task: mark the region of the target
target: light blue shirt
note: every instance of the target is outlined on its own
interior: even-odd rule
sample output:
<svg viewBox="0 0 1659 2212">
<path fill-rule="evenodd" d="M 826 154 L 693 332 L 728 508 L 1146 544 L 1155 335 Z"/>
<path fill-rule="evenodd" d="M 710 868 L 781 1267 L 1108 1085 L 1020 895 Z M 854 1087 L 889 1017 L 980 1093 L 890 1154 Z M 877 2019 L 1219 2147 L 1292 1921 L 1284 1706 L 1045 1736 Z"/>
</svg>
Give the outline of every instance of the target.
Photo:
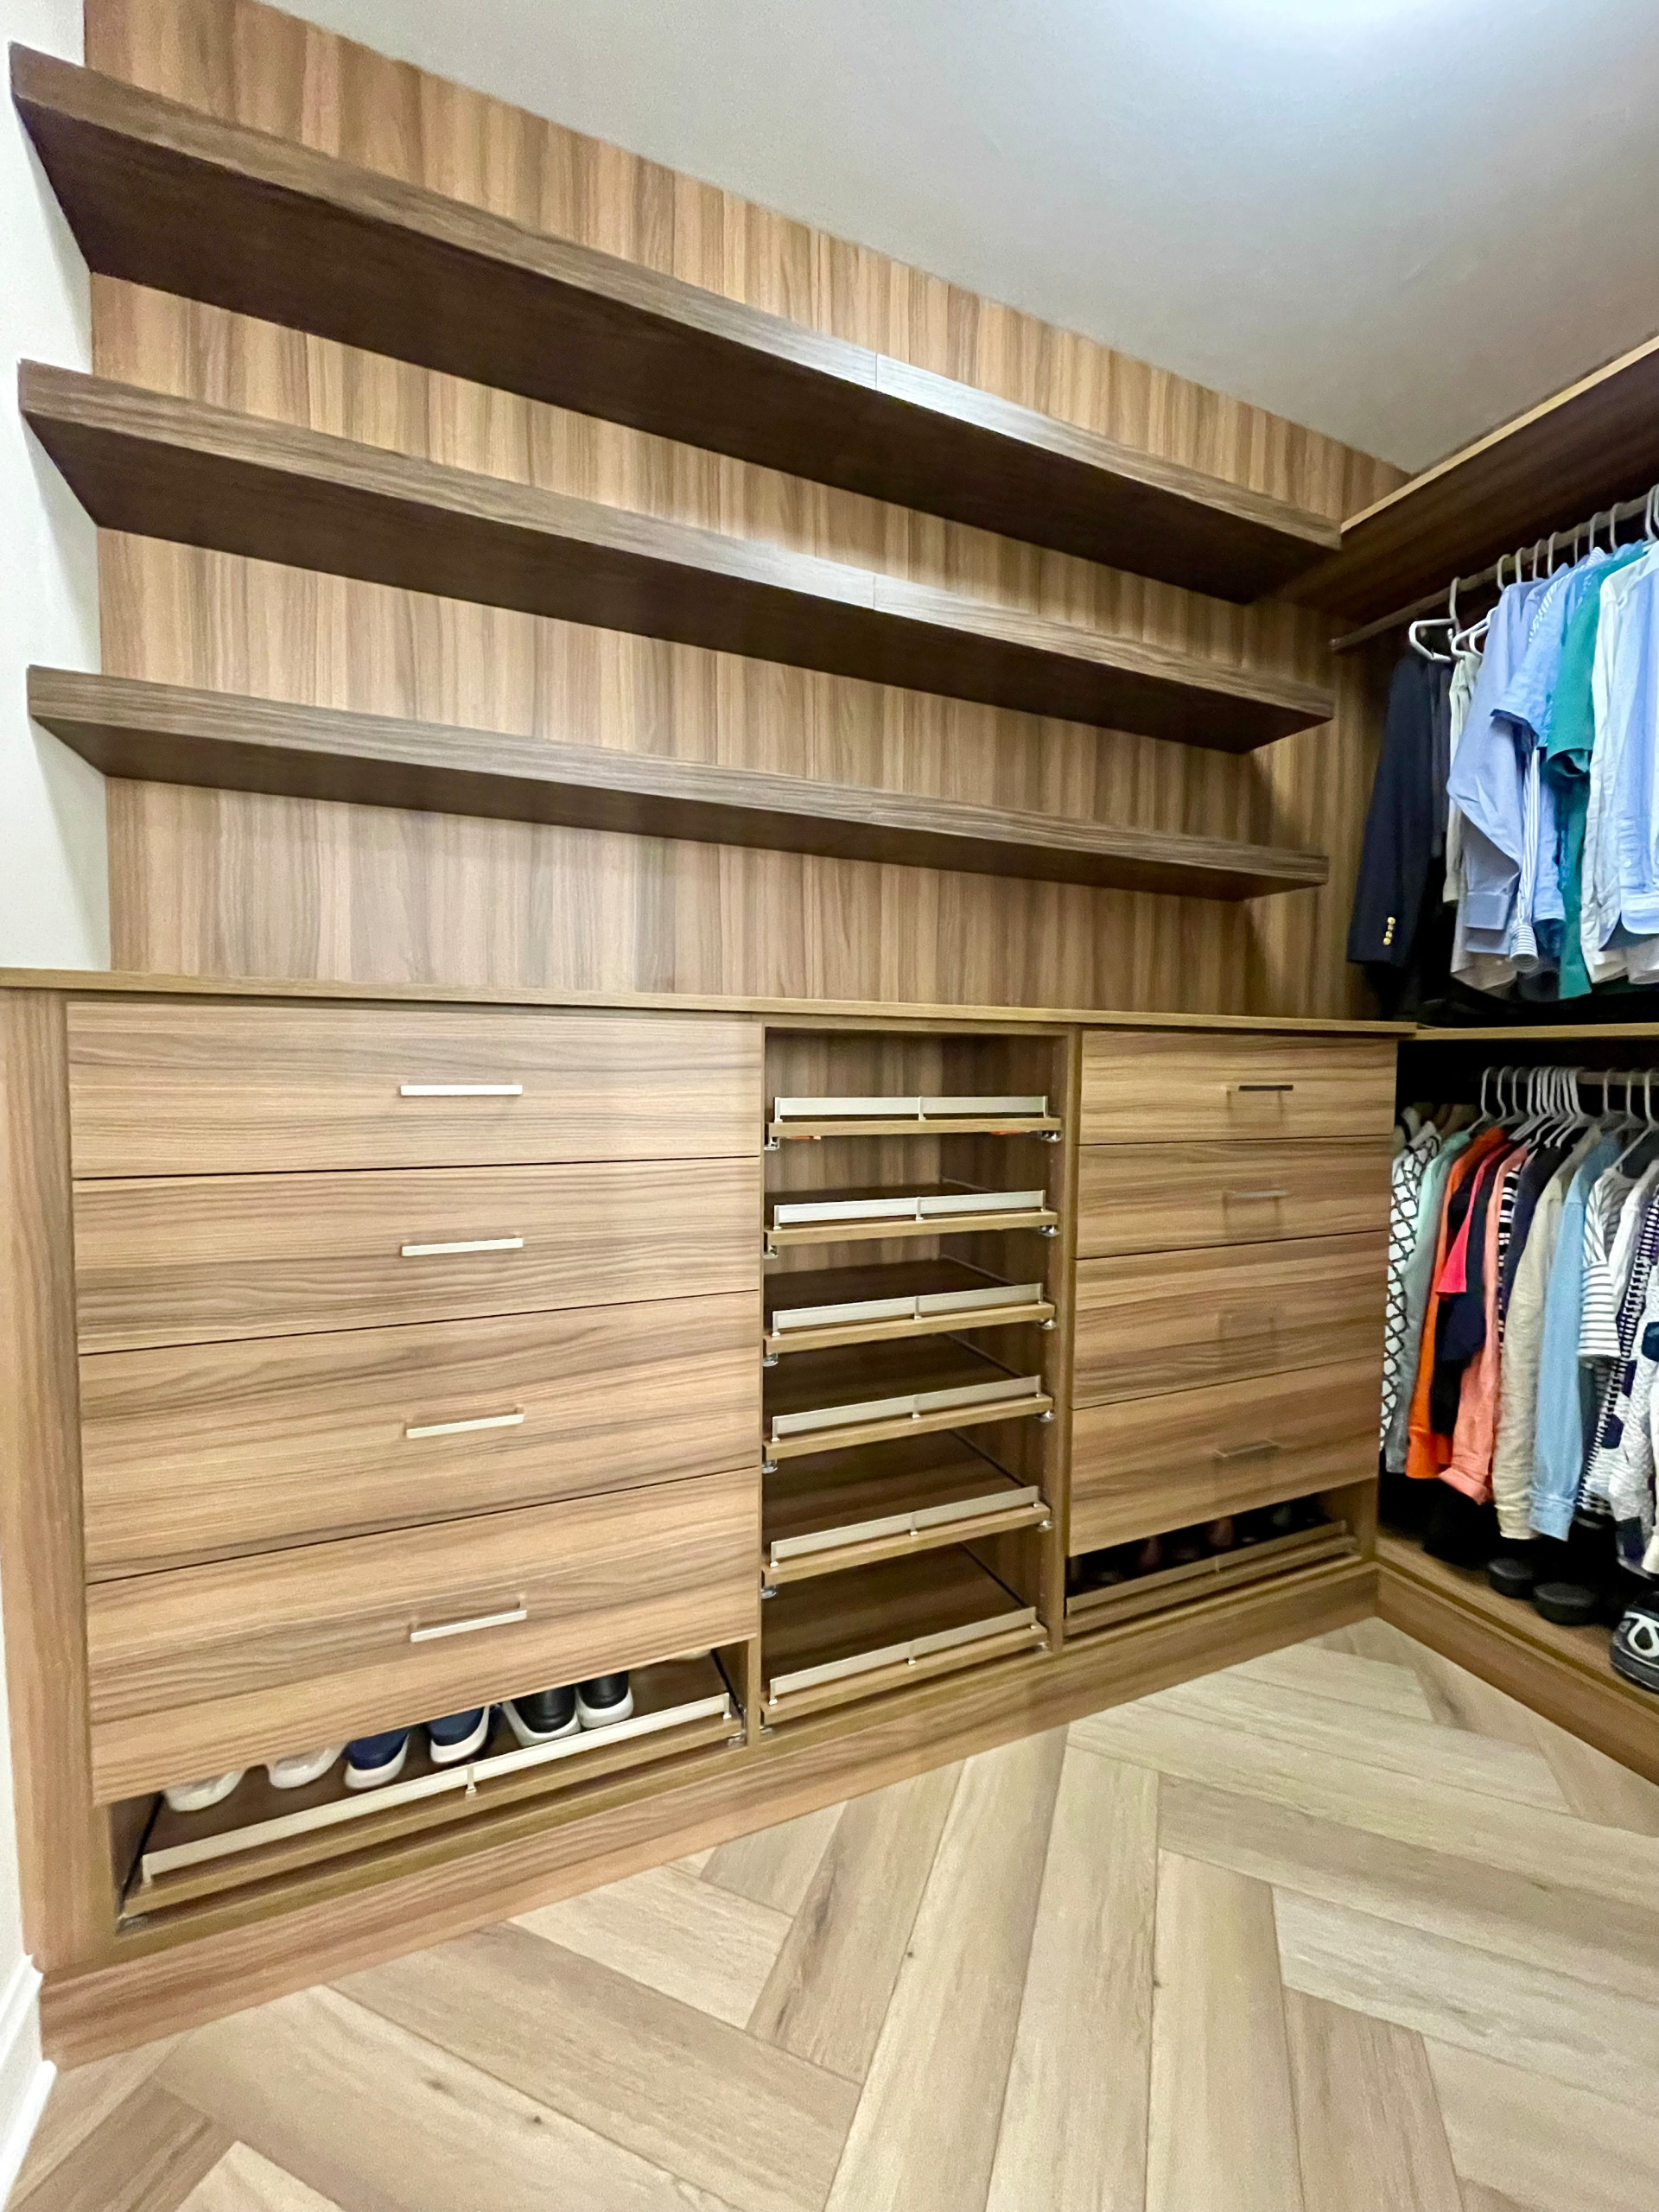
<svg viewBox="0 0 1659 2212">
<path fill-rule="evenodd" d="M 1462 840 L 1463 909 L 1469 944 L 1475 950 L 1500 953 L 1509 950 L 1509 936 L 1529 844 L 1529 822 L 1525 757 L 1516 741 L 1515 724 L 1497 711 L 1522 663 L 1529 636 L 1531 604 L 1548 586 L 1541 581 L 1507 588 L 1491 614 L 1482 664 L 1448 781 L 1448 795 L 1465 819 Z"/>
<path fill-rule="evenodd" d="M 1619 651 L 1611 671 L 1614 684 L 1609 715 L 1624 721 L 1624 740 L 1611 798 L 1614 846 L 1618 859 L 1620 919 L 1624 931 L 1633 938 L 1659 935 L 1659 856 L 1655 849 L 1656 827 L 1659 827 L 1659 746 L 1656 742 L 1656 681 L 1659 677 L 1659 569 L 1644 574 L 1634 587 L 1625 608 Z"/>
<path fill-rule="evenodd" d="M 1494 720 L 1510 724 L 1519 761 L 1523 764 L 1534 810 L 1525 824 L 1531 836 L 1530 868 L 1523 856 L 1521 888 L 1527 896 L 1527 919 L 1534 925 L 1562 922 L 1565 912 L 1560 889 L 1554 789 L 1532 760 L 1548 729 L 1550 706 L 1560 667 L 1567 611 L 1576 596 L 1572 588 L 1580 571 L 1569 569 L 1548 580 L 1529 607 L 1530 625 L 1524 651 L 1510 680 L 1492 709 Z M 1559 959 L 1560 931 L 1548 941 L 1552 958 Z"/>
<path fill-rule="evenodd" d="M 1570 1530 L 1586 1460 L 1589 1426 L 1595 1410 L 1592 1375 L 1579 1357 L 1583 1301 L 1584 1228 L 1586 1201 L 1591 1186 L 1618 1155 L 1620 1146 L 1615 1138 L 1603 1137 L 1582 1163 L 1568 1186 L 1546 1293 L 1538 1369 L 1530 1524 L 1537 1534 L 1564 1540 Z"/>
</svg>

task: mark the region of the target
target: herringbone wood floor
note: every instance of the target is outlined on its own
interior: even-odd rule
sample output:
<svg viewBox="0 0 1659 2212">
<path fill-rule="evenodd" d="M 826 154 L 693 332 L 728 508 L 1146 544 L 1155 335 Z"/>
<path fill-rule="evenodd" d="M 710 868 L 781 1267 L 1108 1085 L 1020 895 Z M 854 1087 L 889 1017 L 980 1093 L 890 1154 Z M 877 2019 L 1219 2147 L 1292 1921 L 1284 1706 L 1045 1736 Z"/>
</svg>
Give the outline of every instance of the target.
<svg viewBox="0 0 1659 2212">
<path fill-rule="evenodd" d="M 13 2202 L 36 2212 L 1635 2212 L 1655 2202 L 1659 2171 L 1659 1792 L 1379 1623 L 1368 1623 L 445 1945 L 73 2074 L 59 2083 Z"/>
</svg>

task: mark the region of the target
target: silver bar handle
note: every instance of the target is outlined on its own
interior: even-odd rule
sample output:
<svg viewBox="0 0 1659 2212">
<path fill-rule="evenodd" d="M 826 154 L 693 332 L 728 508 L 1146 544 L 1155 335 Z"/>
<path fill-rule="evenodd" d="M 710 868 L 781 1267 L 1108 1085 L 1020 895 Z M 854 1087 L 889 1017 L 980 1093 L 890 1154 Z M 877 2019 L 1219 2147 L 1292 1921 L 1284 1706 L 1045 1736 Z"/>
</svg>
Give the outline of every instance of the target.
<svg viewBox="0 0 1659 2212">
<path fill-rule="evenodd" d="M 1281 1201 L 1289 1197 L 1289 1192 L 1282 1187 L 1267 1189 L 1224 1191 L 1222 1195 L 1224 1202 L 1233 1201 L 1249 1202 L 1253 1201 Z"/>
<path fill-rule="evenodd" d="M 1215 1459 L 1221 1461 L 1230 1461 L 1243 1459 L 1276 1455 L 1283 1447 L 1277 1440 L 1262 1440 L 1255 1442 L 1230 1447 L 1216 1447 L 1213 1453 Z"/>
<path fill-rule="evenodd" d="M 399 1096 L 405 1097 L 444 1097 L 521 1096 L 524 1087 L 519 1083 L 499 1084 L 405 1084 L 399 1085 Z"/>
<path fill-rule="evenodd" d="M 418 1425 L 405 1425 L 404 1434 L 407 1440 L 517 1427 L 524 1423 L 527 1415 L 522 1408 L 503 1414 Z"/>
<path fill-rule="evenodd" d="M 412 1627 L 409 1631 L 409 1643 L 416 1644 L 524 1622 L 528 1618 L 527 1606 L 521 1605 L 515 1608 L 486 1615 L 420 1627 Z"/>
<path fill-rule="evenodd" d="M 448 1242 L 405 1243 L 400 1247 L 400 1255 L 406 1258 L 441 1255 L 463 1255 L 494 1251 L 522 1250 L 525 1242 L 523 1236 L 505 1237 Z"/>
</svg>

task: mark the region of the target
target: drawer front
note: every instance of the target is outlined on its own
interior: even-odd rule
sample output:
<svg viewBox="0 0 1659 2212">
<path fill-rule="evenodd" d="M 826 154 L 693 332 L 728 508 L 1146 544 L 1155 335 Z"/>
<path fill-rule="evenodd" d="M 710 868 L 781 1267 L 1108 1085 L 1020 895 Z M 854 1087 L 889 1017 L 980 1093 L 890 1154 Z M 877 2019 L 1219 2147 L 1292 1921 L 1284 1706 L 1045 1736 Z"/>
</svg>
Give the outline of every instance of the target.
<svg viewBox="0 0 1659 2212">
<path fill-rule="evenodd" d="M 1080 1137 L 1084 1143 L 1135 1143 L 1154 1131 L 1167 1140 L 1242 1138 L 1293 1140 L 1348 1135 L 1387 1137 L 1394 1115 L 1395 1051 L 1393 1040 L 1247 1033 L 1095 1032 L 1085 1036 L 1083 1051 Z"/>
<path fill-rule="evenodd" d="M 89 1577 L 101 1578 L 695 1475 L 759 1461 L 760 1395 L 756 1297 L 741 1294 L 550 1314 L 86 1356 L 81 1362 L 85 1544 Z"/>
<path fill-rule="evenodd" d="M 87 1624 L 94 1788 L 100 1802 L 298 1750 L 758 1634 L 759 1477 L 752 1469 L 389 1535 L 379 1535 L 96 1586 L 88 1592 Z"/>
<path fill-rule="evenodd" d="M 504 1164 L 757 1154 L 764 1109 L 760 1025 L 731 1019 L 372 1006 L 238 1004 L 73 1000 L 67 1010 L 73 1168 L 78 1177 Z"/>
<path fill-rule="evenodd" d="M 1080 1408 L 1074 1417 L 1069 1549 L 1076 1554 L 1364 1478 L 1376 1472 L 1381 1372 L 1380 1339 L 1371 1357 L 1289 1374 Z"/>
<path fill-rule="evenodd" d="M 1073 1399 L 1081 1404 L 1173 1391 L 1370 1356 L 1383 1337 L 1388 1236 L 1381 1231 L 1370 1235 L 1083 1261 L 1076 1278 Z"/>
<path fill-rule="evenodd" d="M 556 1166 L 86 1181 L 75 1190 L 76 1293 L 81 1350 L 92 1351 L 601 1306 L 658 1298 L 692 1284 L 702 1294 L 759 1290 L 760 1173 L 759 1160 L 709 1159 L 689 1175 L 683 1162 L 595 1162 Z"/>
<path fill-rule="evenodd" d="M 1386 1231 L 1389 1208 L 1390 1141 L 1387 1137 L 1345 1143 L 1084 1146 L 1079 1151 L 1077 1250 L 1085 1257 Z"/>
</svg>

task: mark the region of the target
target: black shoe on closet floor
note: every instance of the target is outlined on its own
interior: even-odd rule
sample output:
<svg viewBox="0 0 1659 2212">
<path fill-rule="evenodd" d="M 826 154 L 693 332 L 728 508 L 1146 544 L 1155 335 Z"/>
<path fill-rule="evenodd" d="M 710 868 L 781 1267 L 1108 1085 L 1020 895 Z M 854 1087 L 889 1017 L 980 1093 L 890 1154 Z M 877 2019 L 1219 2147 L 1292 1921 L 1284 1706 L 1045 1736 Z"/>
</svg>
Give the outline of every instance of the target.
<svg viewBox="0 0 1659 2212">
<path fill-rule="evenodd" d="M 1621 1677 L 1650 1692 L 1659 1693 L 1659 1602 L 1645 1599 L 1631 1606 L 1620 1621 L 1612 1639 L 1611 1656 L 1612 1668 Z"/>
<path fill-rule="evenodd" d="M 1555 1580 L 1537 1584 L 1532 1593 L 1532 1603 L 1541 1618 L 1555 1624 L 1568 1626 L 1593 1625 L 1601 1611 L 1601 1594 L 1599 1590 L 1582 1584 Z"/>
<path fill-rule="evenodd" d="M 1524 1599 L 1531 1596 L 1537 1581 L 1537 1563 L 1530 1545 L 1522 1545 L 1498 1552 L 1488 1561 L 1487 1576 L 1491 1586 L 1501 1594 L 1515 1599 Z"/>
</svg>

